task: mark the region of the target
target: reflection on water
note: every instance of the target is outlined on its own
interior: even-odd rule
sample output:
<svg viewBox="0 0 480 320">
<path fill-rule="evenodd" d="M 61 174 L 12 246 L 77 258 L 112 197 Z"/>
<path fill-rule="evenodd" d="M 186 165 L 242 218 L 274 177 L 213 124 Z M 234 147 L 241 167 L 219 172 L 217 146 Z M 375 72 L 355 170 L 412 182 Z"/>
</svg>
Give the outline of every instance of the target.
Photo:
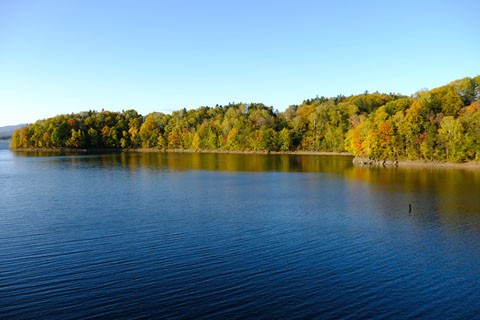
<svg viewBox="0 0 480 320">
<path fill-rule="evenodd" d="M 348 156 L 281 155 L 249 154 L 203 153 L 109 153 L 98 155 L 86 155 L 82 153 L 65 155 L 61 153 L 41 152 L 17 152 L 16 156 L 37 156 L 45 160 L 56 161 L 61 160 L 73 168 L 77 166 L 100 166 L 105 169 L 121 167 L 130 170 L 190 171 L 203 170 L 241 172 L 283 172 L 328 173 L 340 175 L 345 179 L 363 183 L 354 187 L 367 188 L 375 194 L 369 200 L 374 203 L 386 201 L 390 205 L 389 192 L 404 194 L 403 201 L 395 206 L 404 210 L 411 204 L 415 214 L 435 213 L 443 222 L 454 221 L 461 216 L 471 215 L 476 217 L 480 212 L 480 203 L 478 193 L 480 189 L 480 172 L 476 170 L 467 170 L 443 168 L 398 168 L 358 167 L 352 165 L 352 157 Z"/>
<path fill-rule="evenodd" d="M 425 219 L 429 220 L 436 219 L 445 224 L 452 223 L 456 224 L 457 220 L 470 218 L 476 221 L 480 218 L 480 203 L 479 199 L 480 183 L 480 171 L 474 170 L 464 170 L 440 168 L 373 168 L 353 167 L 345 173 L 345 177 L 367 184 L 374 194 L 371 201 L 383 202 L 387 201 L 387 205 L 392 205 L 389 193 L 404 195 L 401 203 L 396 204 L 397 207 L 402 208 L 405 213 L 408 209 L 408 204 L 412 205 L 412 215 L 414 220 L 420 220 Z M 479 224 L 471 224 L 476 230 L 480 231 Z"/>
<path fill-rule="evenodd" d="M 73 154 L 66 156 L 62 153 L 58 152 L 46 152 L 36 151 L 34 152 L 16 152 L 16 156 L 59 157 L 67 157 L 71 162 L 80 161 L 98 161 L 98 156 L 106 166 L 110 166 L 114 163 L 128 169 L 134 170 L 138 168 L 149 168 L 153 170 L 167 168 L 172 171 L 199 170 L 240 171 L 261 172 L 270 171 L 293 172 L 340 172 L 347 168 L 351 167 L 352 158 L 348 156 L 336 156 L 322 157 L 306 155 L 281 155 L 247 154 L 209 153 L 158 153 L 154 152 L 140 153 L 130 153 L 126 152 L 116 153 L 106 153 L 99 156 L 95 155 L 85 155 L 81 153 Z"/>
</svg>

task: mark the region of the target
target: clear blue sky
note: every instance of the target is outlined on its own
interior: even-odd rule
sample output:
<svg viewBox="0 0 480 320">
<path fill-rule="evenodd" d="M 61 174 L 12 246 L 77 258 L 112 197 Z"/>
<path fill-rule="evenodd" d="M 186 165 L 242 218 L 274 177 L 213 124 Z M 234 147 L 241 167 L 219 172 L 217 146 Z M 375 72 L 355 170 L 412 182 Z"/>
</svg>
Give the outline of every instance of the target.
<svg viewBox="0 0 480 320">
<path fill-rule="evenodd" d="M 299 104 L 305 99 L 315 97 L 357 94 L 365 91 L 396 92 L 409 95 L 423 88 L 432 88 L 462 77 L 480 75 L 480 40 L 478 19 L 480 0 L 427 1 L 314 0 L 268 1 L 255 0 L 227 1 L 183 1 L 179 0 L 137 1 L 64 0 L 52 1 L 0 0 L 0 126 L 29 122 L 63 113 L 105 109 L 116 111 L 133 108 L 145 115 L 153 111 L 170 112 L 184 107 L 189 108 L 233 102 L 262 102 L 281 111 L 291 104 Z"/>
</svg>

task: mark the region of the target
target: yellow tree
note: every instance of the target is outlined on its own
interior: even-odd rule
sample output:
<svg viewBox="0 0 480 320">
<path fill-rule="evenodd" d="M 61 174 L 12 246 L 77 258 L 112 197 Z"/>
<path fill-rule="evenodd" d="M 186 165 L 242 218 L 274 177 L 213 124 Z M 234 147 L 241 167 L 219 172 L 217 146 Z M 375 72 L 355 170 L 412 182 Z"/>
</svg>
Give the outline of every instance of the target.
<svg viewBox="0 0 480 320">
<path fill-rule="evenodd" d="M 225 149 L 228 150 L 240 150 L 239 135 L 239 129 L 236 127 L 234 127 L 228 132 L 225 145 Z"/>
<path fill-rule="evenodd" d="M 292 142 L 290 131 L 286 128 L 284 128 L 279 132 L 278 137 L 278 146 L 280 151 L 289 151 L 291 146 Z"/>
<path fill-rule="evenodd" d="M 360 122 L 357 126 L 349 130 L 346 135 L 345 142 L 345 149 L 352 154 L 356 156 L 365 157 L 370 157 L 370 151 L 369 144 L 365 142 L 368 136 L 370 128 L 370 119 L 365 119 Z"/>
<path fill-rule="evenodd" d="M 412 105 L 406 112 L 405 119 L 399 128 L 405 139 L 405 152 L 407 157 L 411 159 L 418 159 L 420 156 L 420 142 L 419 138 L 423 131 L 424 124 L 425 120 L 422 114 L 424 103 L 420 100 L 416 100 Z"/>
<path fill-rule="evenodd" d="M 193 149 L 197 150 L 201 149 L 201 140 L 200 136 L 198 132 L 195 132 L 195 133 L 192 140 L 191 147 Z"/>
<path fill-rule="evenodd" d="M 464 141 L 464 130 L 459 120 L 451 116 L 447 116 L 442 119 L 441 126 L 438 132 L 438 136 L 440 141 L 443 145 L 445 153 L 446 160 L 451 161 L 459 161 L 465 158 Z"/>
<path fill-rule="evenodd" d="M 480 160 L 480 101 L 477 101 L 468 107 L 464 108 L 461 113 L 460 117 L 458 118 L 462 125 L 465 130 L 465 136 L 463 144 L 464 144 L 467 159 L 476 160 Z"/>
<path fill-rule="evenodd" d="M 150 113 L 145 119 L 139 130 L 138 135 L 140 136 L 141 142 L 143 148 L 152 148 L 156 146 L 158 138 L 161 133 L 158 127 L 158 115 L 154 113 Z M 133 127 L 131 130 L 132 137 L 136 137 L 137 135 L 136 129 Z"/>
</svg>

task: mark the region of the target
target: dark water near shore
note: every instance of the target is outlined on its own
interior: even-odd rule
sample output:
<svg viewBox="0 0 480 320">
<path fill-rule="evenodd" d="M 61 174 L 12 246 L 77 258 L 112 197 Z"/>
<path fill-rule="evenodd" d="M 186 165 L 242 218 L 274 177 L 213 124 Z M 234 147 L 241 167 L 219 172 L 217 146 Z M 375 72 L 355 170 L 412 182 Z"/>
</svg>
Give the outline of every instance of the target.
<svg viewBox="0 0 480 320">
<path fill-rule="evenodd" d="M 265 318 L 323 318 L 441 318 L 466 319 L 478 317 L 480 309 L 480 172 L 454 170 L 354 168 L 350 157 L 265 155 L 133 153 L 90 155 L 28 154 L 0 150 L 0 318 L 62 319 L 79 318 Z"/>
</svg>

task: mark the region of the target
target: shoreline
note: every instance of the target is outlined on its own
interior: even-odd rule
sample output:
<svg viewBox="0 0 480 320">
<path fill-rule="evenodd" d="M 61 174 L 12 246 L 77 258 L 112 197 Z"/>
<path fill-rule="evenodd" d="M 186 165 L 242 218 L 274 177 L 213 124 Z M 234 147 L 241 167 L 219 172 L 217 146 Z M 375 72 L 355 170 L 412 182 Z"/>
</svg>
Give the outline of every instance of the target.
<svg viewBox="0 0 480 320">
<path fill-rule="evenodd" d="M 433 161 L 419 160 L 398 160 L 398 166 L 404 168 L 433 168 L 431 169 L 440 168 L 444 168 L 465 169 L 469 169 L 480 170 L 480 161 L 475 161 L 475 160 L 458 163 L 452 162 Z"/>
<path fill-rule="evenodd" d="M 399 167 L 404 168 L 432 168 L 430 169 L 442 168 L 472 169 L 479 170 L 480 168 L 480 161 L 476 160 L 461 162 L 434 161 L 424 160 L 411 160 L 407 159 L 389 160 L 379 160 L 363 158 L 357 156 L 352 159 L 354 166 L 363 167 L 391 168 L 395 168 Z"/>
<path fill-rule="evenodd" d="M 353 156 L 347 152 L 336 152 L 314 151 L 262 151 L 240 150 L 229 150 L 185 149 L 168 149 L 146 148 L 139 148 L 135 149 L 129 148 L 124 149 L 122 148 L 89 148 L 91 149 L 84 148 L 80 149 L 70 148 L 18 148 L 14 149 L 8 149 L 15 152 L 63 152 L 86 153 L 93 153 L 98 152 L 102 153 L 115 152 L 129 152 L 152 153 L 207 153 L 230 154 L 244 154 L 273 155 L 313 155 L 346 156 Z"/>
<path fill-rule="evenodd" d="M 271 155 L 317 155 L 340 156 L 352 156 L 349 152 L 335 152 L 313 151 L 254 151 L 232 150 L 206 150 L 184 149 L 167 149 L 162 152 L 185 153 L 209 153 L 232 154 L 248 154 Z M 151 152 L 150 149 L 137 149 L 133 151 L 142 152 Z"/>
<path fill-rule="evenodd" d="M 184 149 L 167 149 L 145 148 L 132 149 L 110 148 L 77 149 L 65 148 L 20 148 L 18 149 L 8 149 L 17 152 L 63 152 L 86 153 L 93 153 L 97 152 L 101 153 L 116 152 L 163 153 L 206 153 L 229 154 L 277 155 L 298 155 L 321 156 L 347 156 L 352 157 L 352 162 L 356 157 L 347 152 L 304 151 L 253 151 L 231 150 L 206 150 Z M 396 161 L 396 165 L 391 165 L 392 161 L 386 161 L 390 164 L 385 166 L 377 164 L 381 162 L 376 160 L 376 164 L 364 164 L 354 163 L 354 166 L 360 167 L 379 168 L 427 168 L 431 169 L 444 168 L 480 170 L 480 161 L 476 160 L 469 161 L 458 163 L 442 161 L 412 160 L 401 159 Z"/>
</svg>

